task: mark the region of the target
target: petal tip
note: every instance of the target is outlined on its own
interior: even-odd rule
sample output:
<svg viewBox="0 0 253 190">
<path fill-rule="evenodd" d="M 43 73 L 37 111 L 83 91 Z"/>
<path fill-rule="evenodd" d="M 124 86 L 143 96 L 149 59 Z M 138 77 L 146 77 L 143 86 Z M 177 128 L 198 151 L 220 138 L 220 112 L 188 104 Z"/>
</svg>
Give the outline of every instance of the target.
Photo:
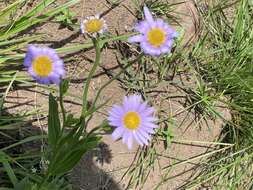
<svg viewBox="0 0 253 190">
<path fill-rule="evenodd" d="M 150 11 L 146 5 L 144 7 L 144 14 L 145 18 L 149 23 L 153 23 L 154 21 L 154 20 Z"/>
</svg>

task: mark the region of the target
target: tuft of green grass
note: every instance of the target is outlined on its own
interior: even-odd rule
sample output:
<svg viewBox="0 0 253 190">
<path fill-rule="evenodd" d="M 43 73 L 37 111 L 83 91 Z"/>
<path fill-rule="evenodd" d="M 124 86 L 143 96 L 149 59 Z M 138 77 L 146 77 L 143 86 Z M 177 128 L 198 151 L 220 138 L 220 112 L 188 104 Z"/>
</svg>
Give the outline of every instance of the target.
<svg viewBox="0 0 253 190">
<path fill-rule="evenodd" d="M 23 83 L 29 81 L 30 79 L 19 74 L 20 72 L 24 55 L 22 51 L 30 43 L 42 40 L 43 35 L 33 34 L 25 35 L 31 28 L 43 23 L 58 14 L 62 11 L 78 2 L 78 0 L 72 0 L 62 4 L 54 8 L 49 8 L 52 4 L 58 2 L 55 0 L 44 0 L 31 7 L 28 1 L 22 0 L 17 0 L 10 2 L 5 2 L 6 6 L 0 12 L 0 84 L 1 88 L 0 103 L 0 164 L 0 174 L 1 172 L 0 184 L 1 188 L 14 187 L 17 189 L 35 189 L 36 184 L 30 184 L 31 181 L 28 178 L 32 179 L 32 183 L 41 180 L 37 174 L 31 172 L 33 168 L 40 172 L 40 167 L 39 167 L 42 155 L 40 148 L 41 142 L 45 137 L 40 132 L 36 131 L 31 131 L 27 128 L 32 125 L 29 118 L 36 115 L 37 110 L 32 110 L 27 113 L 9 114 L 7 109 L 5 107 L 5 100 L 13 86 L 18 81 Z M 29 150 L 28 150 L 24 147 L 29 147 Z M 49 187 L 55 188 L 49 184 Z"/>
<path fill-rule="evenodd" d="M 170 23 L 175 23 L 179 25 L 180 18 L 181 12 L 180 14 L 175 11 L 176 6 L 181 4 L 184 3 L 183 1 L 175 2 L 159 0 L 146 0 L 142 1 L 138 0 L 132 0 L 137 10 L 137 11 L 135 14 L 137 19 L 142 19 L 143 15 L 143 7 L 146 6 L 151 10 L 154 15 L 155 16 L 164 18 L 164 19 Z"/>
<path fill-rule="evenodd" d="M 221 2 L 215 0 L 205 5 L 205 9 L 197 3 L 196 5 L 198 9 L 203 27 L 200 38 L 198 42 L 193 49 L 189 59 L 197 72 L 205 82 L 206 87 L 212 89 L 214 96 L 221 93 L 226 99 L 222 101 L 230 111 L 232 118 L 222 129 L 219 140 L 221 142 L 235 144 L 232 148 L 209 158 L 208 164 L 204 164 L 201 172 L 196 175 L 194 179 L 184 187 L 191 188 L 201 187 L 199 186 L 206 184 L 215 189 L 252 189 L 253 146 L 252 148 L 253 140 L 253 103 L 252 99 L 253 95 L 253 77 L 252 73 L 253 65 L 253 30 L 252 26 L 253 6 L 251 0 L 239 1 L 229 1 Z"/>
</svg>

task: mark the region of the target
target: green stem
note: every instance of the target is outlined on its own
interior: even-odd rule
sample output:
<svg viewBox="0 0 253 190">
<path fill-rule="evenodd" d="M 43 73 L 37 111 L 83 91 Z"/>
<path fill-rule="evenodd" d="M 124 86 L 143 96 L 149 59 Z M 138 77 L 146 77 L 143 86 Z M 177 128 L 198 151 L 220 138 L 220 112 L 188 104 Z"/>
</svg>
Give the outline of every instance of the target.
<svg viewBox="0 0 253 190">
<path fill-rule="evenodd" d="M 63 125 L 61 126 L 63 126 L 62 131 L 64 130 L 66 119 L 66 115 L 63 103 L 63 94 L 61 89 L 59 90 L 60 94 L 59 97 L 61 110 L 62 112 L 63 121 Z M 62 83 L 61 85 L 60 83 L 60 89 L 61 87 Z"/>
<path fill-rule="evenodd" d="M 83 100 L 82 109 L 82 113 L 81 117 L 83 117 L 85 114 L 87 110 L 88 102 L 87 100 L 88 92 L 91 80 L 96 70 L 100 63 L 101 51 L 99 40 L 100 39 L 94 39 L 93 41 L 95 48 L 96 54 L 95 63 L 94 63 L 92 68 L 90 72 L 89 73 L 88 77 L 86 81 L 85 87 L 83 93 Z"/>
<path fill-rule="evenodd" d="M 110 80 L 108 81 L 99 89 L 93 102 L 92 105 L 89 110 L 90 111 L 95 108 L 96 104 L 97 101 L 100 95 L 104 88 L 108 86 L 110 84 L 115 80 L 118 79 L 119 76 L 126 71 L 127 67 L 128 68 L 138 61 L 142 58 L 143 54 L 140 54 L 137 58 L 133 60 L 128 62 L 126 66 L 118 73 Z"/>
</svg>

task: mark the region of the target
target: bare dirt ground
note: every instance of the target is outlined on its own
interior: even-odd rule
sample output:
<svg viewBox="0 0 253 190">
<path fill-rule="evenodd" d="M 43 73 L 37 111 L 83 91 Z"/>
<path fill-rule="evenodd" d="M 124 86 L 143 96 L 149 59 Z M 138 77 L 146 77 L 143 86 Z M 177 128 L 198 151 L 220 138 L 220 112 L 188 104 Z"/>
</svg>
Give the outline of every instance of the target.
<svg viewBox="0 0 253 190">
<path fill-rule="evenodd" d="M 122 180 L 122 176 L 132 162 L 137 149 L 137 145 L 131 152 L 119 141 L 113 142 L 109 134 L 103 138 L 103 142 L 97 151 L 91 152 L 85 155 L 82 160 L 69 176 L 75 187 L 81 190 L 124 190 L 127 186 L 127 177 Z M 191 123 L 193 115 L 189 115 L 185 120 L 185 113 L 175 118 L 176 124 L 181 127 L 172 129 L 176 140 L 212 141 L 219 133 L 221 123 L 208 122 L 211 127 L 204 126 L 200 130 L 195 122 Z M 94 50 L 81 52 L 71 57 L 72 61 L 66 64 L 67 73 L 69 78 L 72 79 L 71 84 L 70 91 L 78 96 L 82 95 L 83 79 L 86 77 L 91 65 L 89 59 L 93 60 L 94 56 Z M 131 29 L 137 18 L 128 12 L 135 9 L 131 0 L 125 0 L 117 7 L 108 12 L 104 17 L 108 24 L 110 33 L 115 33 L 124 34 L 127 29 Z M 50 22 L 33 30 L 48 35 L 46 41 L 56 47 L 60 47 L 66 44 L 85 43 L 84 38 L 78 33 L 71 31 L 66 28 L 60 29 L 58 24 Z M 35 107 L 44 110 L 48 110 L 47 99 L 47 93 L 41 94 L 42 90 L 38 88 L 34 88 L 29 90 L 19 90 L 11 93 L 7 100 L 11 102 L 6 105 L 14 106 L 18 103 L 23 105 L 22 110 L 28 110 Z M 200 155 L 206 151 L 207 147 L 189 144 L 173 143 L 168 149 L 160 152 L 168 156 L 159 158 L 159 165 L 166 166 L 181 160 L 186 160 L 195 156 Z M 167 183 L 163 184 L 159 189 L 170 190 L 179 189 L 192 173 L 191 168 L 196 166 L 198 159 L 196 162 L 183 164 L 172 168 L 168 177 Z M 189 40 L 194 33 L 195 29 L 193 21 L 196 17 L 193 6 L 189 0 L 182 4 L 177 6 L 175 12 L 183 13 L 180 23 L 185 30 L 185 40 Z M 108 6 L 105 0 L 83 0 L 84 4 L 80 3 L 72 8 L 78 15 L 78 22 L 82 17 L 104 12 L 108 10 Z M 123 97 L 127 93 L 121 87 L 118 81 L 111 84 L 103 93 L 100 99 L 101 102 L 108 97 L 112 97 L 110 104 L 115 103 L 120 103 Z M 184 109 L 179 100 L 168 100 L 162 103 L 157 96 L 155 102 L 156 108 L 163 107 L 167 108 L 172 116 Z M 102 54 L 102 64 L 104 68 L 111 69 L 118 65 L 115 56 L 117 54 L 116 50 L 105 49 Z M 91 101 L 95 93 L 103 83 L 109 79 L 101 68 L 92 81 L 89 97 Z M 154 189 L 155 184 L 160 183 L 162 171 L 157 168 L 150 176 L 142 190 L 149 190 Z M 110 105 L 104 108 L 98 114 L 94 116 L 91 122 L 91 128 L 102 122 L 105 118 Z M 67 99 L 76 103 L 67 103 L 66 110 L 75 114 L 80 113 L 81 107 L 78 101 L 74 98 Z M 169 90 L 172 96 L 182 93 L 172 87 Z M 39 123 L 35 122 L 34 124 L 43 128 L 47 128 L 44 120 Z M 162 144 L 157 147 L 162 150 Z"/>
</svg>

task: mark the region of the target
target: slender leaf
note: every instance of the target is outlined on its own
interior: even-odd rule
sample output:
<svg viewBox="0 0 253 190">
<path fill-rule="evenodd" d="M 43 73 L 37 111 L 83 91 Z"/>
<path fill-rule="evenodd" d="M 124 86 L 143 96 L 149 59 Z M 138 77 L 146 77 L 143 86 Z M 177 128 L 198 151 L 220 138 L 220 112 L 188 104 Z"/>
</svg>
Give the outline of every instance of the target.
<svg viewBox="0 0 253 190">
<path fill-rule="evenodd" d="M 48 125 L 48 138 L 49 144 L 53 147 L 55 147 L 57 143 L 60 133 L 61 128 L 60 125 L 60 121 L 58 111 L 58 106 L 57 102 L 51 93 L 49 96 L 49 108 Z"/>
<path fill-rule="evenodd" d="M 14 187 L 16 183 L 17 185 L 18 180 L 15 174 L 8 161 L 7 157 L 8 157 L 4 152 L 0 152 L 0 162 L 2 162 L 3 166 L 9 177 L 11 182 L 12 182 L 12 183 Z"/>
</svg>

